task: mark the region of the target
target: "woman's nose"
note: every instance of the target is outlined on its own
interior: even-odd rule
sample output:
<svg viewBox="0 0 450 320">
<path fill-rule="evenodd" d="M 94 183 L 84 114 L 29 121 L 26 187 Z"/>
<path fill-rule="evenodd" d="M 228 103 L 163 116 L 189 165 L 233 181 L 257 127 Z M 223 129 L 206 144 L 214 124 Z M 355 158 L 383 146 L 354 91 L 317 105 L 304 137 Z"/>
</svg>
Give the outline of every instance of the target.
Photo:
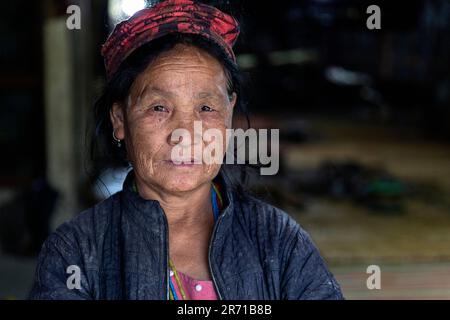
<svg viewBox="0 0 450 320">
<path fill-rule="evenodd" d="M 168 141 L 170 145 L 175 145 L 180 144 L 186 147 L 197 145 L 202 143 L 203 139 L 203 134 L 202 123 L 200 120 L 192 119 L 184 119 L 178 122 L 174 125 L 172 130 L 168 137 Z"/>
</svg>

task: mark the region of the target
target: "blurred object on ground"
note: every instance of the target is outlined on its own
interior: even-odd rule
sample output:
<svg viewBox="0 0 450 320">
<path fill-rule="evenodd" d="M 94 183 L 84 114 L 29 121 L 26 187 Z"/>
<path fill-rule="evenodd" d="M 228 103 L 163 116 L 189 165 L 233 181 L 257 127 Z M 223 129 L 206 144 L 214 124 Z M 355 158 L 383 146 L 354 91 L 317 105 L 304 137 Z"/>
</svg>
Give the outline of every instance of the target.
<svg viewBox="0 0 450 320">
<path fill-rule="evenodd" d="M 438 300 L 450 300 L 450 263 L 436 262 L 438 263 L 415 263 L 393 264 L 380 264 L 381 278 L 381 290 L 369 290 L 366 284 L 367 278 L 371 275 L 366 273 L 367 265 L 336 266 L 331 268 L 335 276 L 340 284 L 346 299 L 370 300 L 381 299 L 396 299 L 407 300 L 411 299 Z"/>
</svg>

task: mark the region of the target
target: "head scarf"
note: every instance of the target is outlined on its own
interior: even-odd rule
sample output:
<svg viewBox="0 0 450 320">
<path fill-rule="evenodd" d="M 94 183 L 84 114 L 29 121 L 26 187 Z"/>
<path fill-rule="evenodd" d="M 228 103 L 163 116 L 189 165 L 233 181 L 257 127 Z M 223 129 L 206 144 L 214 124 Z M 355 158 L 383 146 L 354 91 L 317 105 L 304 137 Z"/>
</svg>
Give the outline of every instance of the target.
<svg viewBox="0 0 450 320">
<path fill-rule="evenodd" d="M 152 7 L 141 10 L 136 13 L 130 18 L 116 25 L 113 31 L 103 46 L 101 52 L 104 58 L 107 77 L 109 80 L 119 68 L 120 64 L 136 49 L 146 43 L 170 33 L 176 32 L 190 34 L 198 34 L 218 44 L 232 60 L 236 60 L 232 48 L 239 34 L 239 24 L 233 17 L 221 11 L 214 7 L 196 2 L 191 0 L 168 0 L 159 3 Z"/>
</svg>

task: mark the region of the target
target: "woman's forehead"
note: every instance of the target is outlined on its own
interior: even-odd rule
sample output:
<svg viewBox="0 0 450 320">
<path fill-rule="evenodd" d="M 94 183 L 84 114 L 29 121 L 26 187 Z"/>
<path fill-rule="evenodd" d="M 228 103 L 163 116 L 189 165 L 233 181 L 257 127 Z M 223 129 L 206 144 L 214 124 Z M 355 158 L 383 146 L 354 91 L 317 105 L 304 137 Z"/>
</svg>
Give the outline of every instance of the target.
<svg viewBox="0 0 450 320">
<path fill-rule="evenodd" d="M 205 50 L 192 44 L 176 43 L 174 47 L 170 49 L 160 53 L 153 63 L 157 63 L 166 60 L 176 61 L 177 60 L 183 60 L 188 59 L 193 62 L 212 64 L 216 65 L 220 65 L 216 58 L 215 58 L 209 53 Z"/>
<path fill-rule="evenodd" d="M 207 52 L 201 49 L 191 45 L 177 44 L 174 48 L 162 53 L 151 62 L 144 72 L 149 75 L 155 76 L 159 76 L 164 72 L 169 73 L 167 76 L 172 72 L 204 73 L 207 76 L 223 76 L 224 72 L 223 68 L 219 61 Z"/>
<path fill-rule="evenodd" d="M 204 96 L 215 94 L 226 94 L 227 84 L 226 76 L 222 65 L 213 57 L 203 50 L 193 46 L 181 45 L 177 46 L 157 57 L 137 78 L 135 84 L 136 89 L 142 94 L 147 94 L 152 93 L 162 95 L 175 95 L 180 91 L 188 89 L 197 95 Z"/>
</svg>

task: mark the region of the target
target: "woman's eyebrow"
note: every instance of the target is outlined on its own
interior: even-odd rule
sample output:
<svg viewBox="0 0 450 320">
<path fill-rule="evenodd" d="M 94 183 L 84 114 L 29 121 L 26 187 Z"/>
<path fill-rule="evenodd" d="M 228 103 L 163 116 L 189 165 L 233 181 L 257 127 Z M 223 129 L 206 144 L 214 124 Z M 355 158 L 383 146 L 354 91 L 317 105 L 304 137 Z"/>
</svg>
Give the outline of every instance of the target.
<svg viewBox="0 0 450 320">
<path fill-rule="evenodd" d="M 148 94 L 153 94 L 155 93 L 162 96 L 171 97 L 175 95 L 173 92 L 167 91 L 161 88 L 156 87 L 156 86 L 151 85 L 149 86 L 145 86 L 143 90 L 142 91 L 140 96 L 144 96 Z"/>
<path fill-rule="evenodd" d="M 168 97 L 170 98 L 176 96 L 176 93 L 169 91 L 163 89 L 153 85 L 146 85 L 139 96 L 143 97 L 150 94 L 156 94 L 164 97 Z M 217 99 L 221 96 L 215 92 L 207 91 L 202 91 L 196 94 L 196 98 L 199 99 L 212 98 Z"/>
<path fill-rule="evenodd" d="M 201 92 L 197 94 L 197 98 L 201 99 L 208 98 L 217 98 L 220 96 L 217 93 L 204 91 L 202 92 Z"/>
</svg>

